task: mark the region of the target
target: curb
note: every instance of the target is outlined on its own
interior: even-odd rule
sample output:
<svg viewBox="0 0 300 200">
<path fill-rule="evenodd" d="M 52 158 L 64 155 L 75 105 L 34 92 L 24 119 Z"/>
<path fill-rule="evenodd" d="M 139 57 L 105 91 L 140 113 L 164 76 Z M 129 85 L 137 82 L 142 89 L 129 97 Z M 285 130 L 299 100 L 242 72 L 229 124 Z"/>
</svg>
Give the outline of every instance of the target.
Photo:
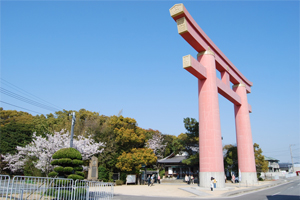
<svg viewBox="0 0 300 200">
<path fill-rule="evenodd" d="M 240 190 L 241 191 L 229 192 L 224 194 L 224 196 L 229 197 L 234 196 L 240 194 L 246 193 L 254 191 L 256 191 L 264 189 L 273 187 L 287 183 L 293 181 L 291 180 L 279 180 L 279 181 L 269 184 L 262 186 L 256 186 L 252 188 Z"/>
</svg>

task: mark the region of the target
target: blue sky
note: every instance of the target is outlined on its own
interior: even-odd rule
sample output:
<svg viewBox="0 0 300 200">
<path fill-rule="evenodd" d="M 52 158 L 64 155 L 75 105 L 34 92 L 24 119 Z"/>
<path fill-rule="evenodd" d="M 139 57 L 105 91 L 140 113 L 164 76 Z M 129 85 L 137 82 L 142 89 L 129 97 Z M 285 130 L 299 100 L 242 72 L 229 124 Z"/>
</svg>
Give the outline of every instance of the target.
<svg viewBox="0 0 300 200">
<path fill-rule="evenodd" d="M 122 115 L 136 119 L 140 127 L 156 129 L 165 134 L 177 135 L 184 132 L 183 118 L 190 117 L 198 119 L 197 79 L 182 68 L 182 57 L 189 54 L 196 57 L 197 53 L 178 33 L 175 21 L 170 17 L 169 8 L 180 2 L 170 1 L 85 1 L 1 1 L 1 78 L 60 108 L 68 110 L 78 110 L 82 108 L 108 116 L 117 114 L 122 110 Z M 184 5 L 198 24 L 221 50 L 248 79 L 253 82 L 252 93 L 248 95 L 248 101 L 252 106 L 251 121 L 253 141 L 259 144 L 265 155 L 277 158 L 282 162 L 291 162 L 289 144 L 295 144 L 292 148 L 294 160 L 300 162 L 299 126 L 299 1 L 183 1 Z M 236 144 L 234 113 L 233 104 L 219 96 L 223 144 Z M 44 114 L 52 112 L 21 102 L 1 93 L 1 101 Z M 0 87 L 25 96 L 11 88 L 2 79 Z M 26 110 L 1 103 L 3 109 Z"/>
</svg>

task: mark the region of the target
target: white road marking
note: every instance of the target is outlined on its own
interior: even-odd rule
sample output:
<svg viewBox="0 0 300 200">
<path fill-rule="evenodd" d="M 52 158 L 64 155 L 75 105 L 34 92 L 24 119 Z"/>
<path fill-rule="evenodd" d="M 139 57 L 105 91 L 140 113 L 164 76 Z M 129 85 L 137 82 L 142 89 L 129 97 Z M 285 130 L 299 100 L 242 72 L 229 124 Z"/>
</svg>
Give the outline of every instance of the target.
<svg viewBox="0 0 300 200">
<path fill-rule="evenodd" d="M 273 194 L 272 196 L 279 194 L 280 192 Z"/>
</svg>

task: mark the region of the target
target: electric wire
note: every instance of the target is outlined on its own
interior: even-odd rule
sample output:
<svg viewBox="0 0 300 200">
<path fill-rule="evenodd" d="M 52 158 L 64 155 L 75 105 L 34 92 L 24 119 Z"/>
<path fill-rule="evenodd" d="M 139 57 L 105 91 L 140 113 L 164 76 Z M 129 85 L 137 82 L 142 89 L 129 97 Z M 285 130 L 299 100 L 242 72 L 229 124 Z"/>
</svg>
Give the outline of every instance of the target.
<svg viewBox="0 0 300 200">
<path fill-rule="evenodd" d="M 42 114 L 42 113 L 31 110 L 18 106 L 5 102 L 0 100 L 0 102 L 10 105 L 16 107 L 26 110 L 36 113 Z"/>
<path fill-rule="evenodd" d="M 58 109 L 48 106 L 27 98 L 12 92 L 1 87 L 0 88 L 0 92 L 6 95 L 16 99 L 32 105 L 38 107 L 51 111 L 57 111 Z"/>
<path fill-rule="evenodd" d="M 17 86 L 7 81 L 2 78 L 0 78 L 1 79 L 3 84 L 15 90 L 16 90 L 21 93 L 31 98 L 34 97 L 36 99 L 38 99 L 44 102 L 56 107 L 58 111 L 59 110 L 61 109 L 62 110 L 64 109 L 47 101 L 40 98 L 35 95 L 32 94 Z"/>
</svg>

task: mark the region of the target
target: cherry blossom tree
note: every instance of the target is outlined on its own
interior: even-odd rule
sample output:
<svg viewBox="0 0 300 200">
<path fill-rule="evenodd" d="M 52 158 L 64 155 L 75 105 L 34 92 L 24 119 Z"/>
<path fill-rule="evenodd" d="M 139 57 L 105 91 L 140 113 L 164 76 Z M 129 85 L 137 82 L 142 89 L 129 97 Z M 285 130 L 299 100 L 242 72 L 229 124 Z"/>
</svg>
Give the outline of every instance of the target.
<svg viewBox="0 0 300 200">
<path fill-rule="evenodd" d="M 154 133 L 151 139 L 148 140 L 146 144 L 146 147 L 152 149 L 155 154 L 157 157 L 158 158 L 163 158 L 163 154 L 165 149 L 167 145 L 168 144 L 162 144 L 164 143 L 164 139 L 161 133 Z"/>
<path fill-rule="evenodd" d="M 29 157 L 38 158 L 38 159 L 34 164 L 37 169 L 39 169 L 46 174 L 53 170 L 53 166 L 50 164 L 52 160 L 52 155 L 60 149 L 69 147 L 70 143 L 70 136 L 69 132 L 64 133 L 65 131 L 63 130 L 59 132 L 56 132 L 52 135 L 47 133 L 46 137 L 38 136 L 34 133 L 32 142 L 24 147 L 17 146 L 18 153 L 14 155 L 8 154 L 4 156 L 4 161 L 8 162 L 8 167 L 12 172 L 21 171 Z M 86 138 L 82 136 L 78 136 L 78 139 L 74 138 L 73 148 L 77 149 L 82 155 L 83 160 L 87 160 L 91 158 L 95 154 L 100 154 L 103 150 L 104 144 L 99 142 L 100 143 L 96 143 L 91 137 Z"/>
</svg>

